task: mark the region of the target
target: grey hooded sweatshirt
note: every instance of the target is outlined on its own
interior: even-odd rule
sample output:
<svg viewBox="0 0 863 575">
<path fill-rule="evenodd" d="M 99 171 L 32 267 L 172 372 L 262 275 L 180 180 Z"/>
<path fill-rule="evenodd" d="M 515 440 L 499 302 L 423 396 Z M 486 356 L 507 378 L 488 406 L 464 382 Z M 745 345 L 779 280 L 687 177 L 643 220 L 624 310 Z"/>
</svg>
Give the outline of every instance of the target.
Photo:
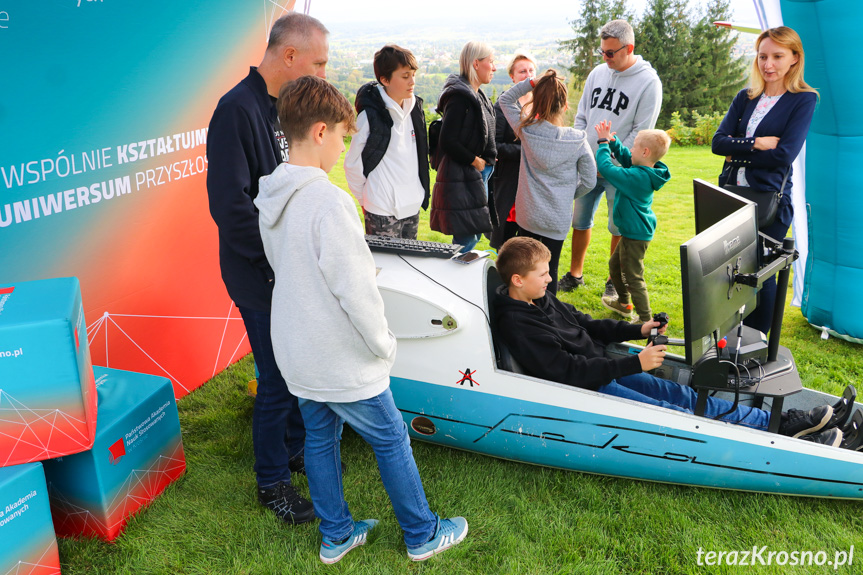
<svg viewBox="0 0 863 575">
<path fill-rule="evenodd" d="M 521 143 L 521 154 L 519 178 L 515 206 L 517 224 L 528 231 L 553 240 L 565 240 L 571 224 L 573 200 L 595 188 L 597 169 L 593 154 L 588 146 L 585 131 L 567 127 L 559 127 L 545 121 L 524 127 L 519 136 Z M 521 120 L 521 110 L 517 100 L 532 90 L 530 80 L 526 79 L 512 87 L 500 96 L 499 103 L 508 122 L 518 134 L 518 126 Z"/>
<path fill-rule="evenodd" d="M 255 200 L 265 252 L 275 274 L 271 319 L 271 334 L 276 361 L 290 391 L 298 397 L 321 402 L 348 403 L 376 397 L 388 387 L 390 370 L 395 359 L 396 341 L 387 324 L 383 302 L 377 287 L 375 264 L 365 241 L 355 205 L 349 194 L 329 182 L 324 170 L 283 163 L 269 176 L 261 177 L 259 194 Z"/>
<path fill-rule="evenodd" d="M 597 149 L 594 127 L 604 120 L 609 120 L 622 145 L 627 148 L 632 148 L 637 131 L 654 128 L 661 108 L 662 100 L 662 84 L 656 72 L 648 62 L 638 55 L 634 64 L 621 73 L 613 70 L 604 63 L 597 66 L 588 75 L 580 101 L 574 123 L 575 128 L 587 131 L 589 135 L 588 141 L 594 153 Z"/>
</svg>

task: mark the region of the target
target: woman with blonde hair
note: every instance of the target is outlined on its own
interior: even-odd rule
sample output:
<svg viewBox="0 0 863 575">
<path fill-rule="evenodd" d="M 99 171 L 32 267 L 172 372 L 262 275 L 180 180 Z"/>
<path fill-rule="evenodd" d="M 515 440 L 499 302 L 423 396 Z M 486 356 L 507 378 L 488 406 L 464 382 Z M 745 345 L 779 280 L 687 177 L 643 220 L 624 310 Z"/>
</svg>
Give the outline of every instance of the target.
<svg viewBox="0 0 863 575">
<path fill-rule="evenodd" d="M 568 108 L 568 91 L 565 81 L 552 69 L 548 69 L 539 79 L 525 79 L 500 96 L 499 102 L 506 119 L 522 143 L 518 187 L 515 202 L 515 214 L 518 227 L 517 234 L 537 239 L 552 252 L 549 264 L 552 281 L 547 288 L 550 293 L 557 292 L 559 256 L 570 228 L 574 199 L 587 193 L 596 186 L 597 167 L 584 131 L 566 125 L 565 113 Z M 518 99 L 532 91 L 531 113 L 523 116 Z"/>
<path fill-rule="evenodd" d="M 756 39 L 756 56 L 750 76 L 750 87 L 739 92 L 713 138 L 712 149 L 714 154 L 725 156 L 725 164 L 719 179 L 720 185 L 746 187 L 762 192 L 781 195 L 774 220 L 763 222 L 759 231 L 781 243 L 787 232 L 793 217 L 793 208 L 790 196 L 792 188 L 792 163 L 800 152 L 806 138 L 818 98 L 817 91 L 804 81 L 804 53 L 801 39 L 793 29 L 781 26 L 765 30 Z M 776 290 L 776 278 L 771 278 L 760 290 L 758 308 L 745 320 L 746 324 L 767 334 L 771 326 Z"/>
<path fill-rule="evenodd" d="M 494 105 L 496 130 L 495 137 L 497 157 L 492 183 L 492 193 L 494 209 L 497 216 L 497 223 L 493 228 L 490 240 L 491 248 L 499 249 L 509 238 L 516 236 L 517 227 L 514 218 L 510 218 L 517 191 L 521 153 L 521 144 L 513 129 L 506 120 L 499 101 Z M 533 56 L 524 50 L 517 50 L 508 67 L 508 73 L 514 84 L 536 75 L 536 62 Z M 528 92 L 517 101 L 524 115 L 532 98 L 532 92 Z"/>
<path fill-rule="evenodd" d="M 493 52 L 487 44 L 480 42 L 469 42 L 463 47 L 460 57 L 460 74 L 450 75 L 446 81 L 436 108 L 443 115 L 438 145 L 439 162 L 437 168 L 437 176 L 433 191 L 430 224 L 431 229 L 453 236 L 453 243 L 463 245 L 463 252 L 472 250 L 483 234 L 492 230 L 489 210 L 486 184 L 492 172 L 496 156 L 495 139 L 495 120 L 491 102 L 479 87 L 491 81 L 496 70 Z"/>
</svg>

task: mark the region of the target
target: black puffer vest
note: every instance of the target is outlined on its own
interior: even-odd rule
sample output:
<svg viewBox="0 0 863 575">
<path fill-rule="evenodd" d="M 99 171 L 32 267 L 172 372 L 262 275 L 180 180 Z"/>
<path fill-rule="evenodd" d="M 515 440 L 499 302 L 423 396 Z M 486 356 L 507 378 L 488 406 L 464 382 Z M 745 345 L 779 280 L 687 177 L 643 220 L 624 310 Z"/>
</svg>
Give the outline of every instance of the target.
<svg viewBox="0 0 863 575">
<path fill-rule="evenodd" d="M 438 110 L 443 113 L 440 147 L 442 154 L 433 193 L 430 220 L 431 229 L 449 235 L 461 236 L 488 232 L 492 230 L 487 197 L 480 173 L 470 163 L 476 155 L 493 164 L 496 155 L 494 139 L 494 117 L 491 103 L 482 91 L 474 91 L 464 77 L 453 75 L 448 78 L 438 102 Z M 456 158 L 446 147 L 450 141 L 456 141 L 468 152 L 465 158 Z M 461 122 L 456 127 L 452 122 Z"/>
<path fill-rule="evenodd" d="M 373 81 L 361 86 L 357 93 L 355 105 L 358 114 L 365 110 L 369 124 L 369 135 L 361 155 L 364 176 L 367 177 L 381 162 L 389 146 L 393 124 L 393 120 L 378 89 L 378 82 Z M 422 207 L 425 211 L 429 206 L 430 186 L 428 148 L 425 117 L 422 99 L 415 95 L 415 105 L 411 112 L 411 117 L 415 138 L 418 157 L 418 174 L 425 193 Z"/>
</svg>

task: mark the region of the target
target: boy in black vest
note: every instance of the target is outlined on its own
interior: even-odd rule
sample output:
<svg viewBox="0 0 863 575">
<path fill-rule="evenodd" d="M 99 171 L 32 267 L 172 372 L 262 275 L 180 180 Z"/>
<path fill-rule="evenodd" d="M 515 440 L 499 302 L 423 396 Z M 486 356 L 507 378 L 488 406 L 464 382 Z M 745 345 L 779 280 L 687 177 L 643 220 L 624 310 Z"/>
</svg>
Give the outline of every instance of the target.
<svg viewBox="0 0 863 575">
<path fill-rule="evenodd" d="M 374 59 L 374 72 L 378 81 L 365 84 L 358 90 L 355 105 L 358 114 L 357 132 L 353 137 L 344 164 L 348 186 L 363 208 L 366 234 L 417 239 L 420 207 L 427 209 L 430 195 L 429 180 L 428 146 L 423 101 L 414 95 L 415 76 L 418 65 L 411 51 L 395 45 L 387 45 L 376 53 Z"/>
</svg>

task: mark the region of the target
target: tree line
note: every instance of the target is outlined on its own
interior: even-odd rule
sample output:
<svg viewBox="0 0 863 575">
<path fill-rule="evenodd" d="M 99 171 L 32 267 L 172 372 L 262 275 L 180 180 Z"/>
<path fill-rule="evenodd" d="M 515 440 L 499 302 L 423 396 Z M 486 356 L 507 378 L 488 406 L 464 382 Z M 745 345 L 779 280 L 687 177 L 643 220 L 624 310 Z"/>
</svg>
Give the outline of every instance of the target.
<svg viewBox="0 0 863 575">
<path fill-rule="evenodd" d="M 605 23 L 615 19 L 627 19 L 635 31 L 635 52 L 649 62 L 657 72 L 663 84 L 663 101 L 657 127 L 668 128 L 672 125 L 672 116 L 676 111 L 685 123 L 691 119 L 725 112 L 734 96 L 746 83 L 746 62 L 733 54 L 737 41 L 737 33 L 725 28 L 716 27 L 712 22 L 731 20 L 730 0 L 710 0 L 704 5 L 698 4 L 690 9 L 689 0 L 650 0 L 643 14 L 639 18 L 628 8 L 626 0 L 582 0 L 581 16 L 571 22 L 575 37 L 561 42 L 561 47 L 573 54 L 574 64 L 570 69 L 576 90 L 581 90 L 590 71 L 603 60 L 596 52 L 600 42 L 600 30 Z"/>
</svg>

